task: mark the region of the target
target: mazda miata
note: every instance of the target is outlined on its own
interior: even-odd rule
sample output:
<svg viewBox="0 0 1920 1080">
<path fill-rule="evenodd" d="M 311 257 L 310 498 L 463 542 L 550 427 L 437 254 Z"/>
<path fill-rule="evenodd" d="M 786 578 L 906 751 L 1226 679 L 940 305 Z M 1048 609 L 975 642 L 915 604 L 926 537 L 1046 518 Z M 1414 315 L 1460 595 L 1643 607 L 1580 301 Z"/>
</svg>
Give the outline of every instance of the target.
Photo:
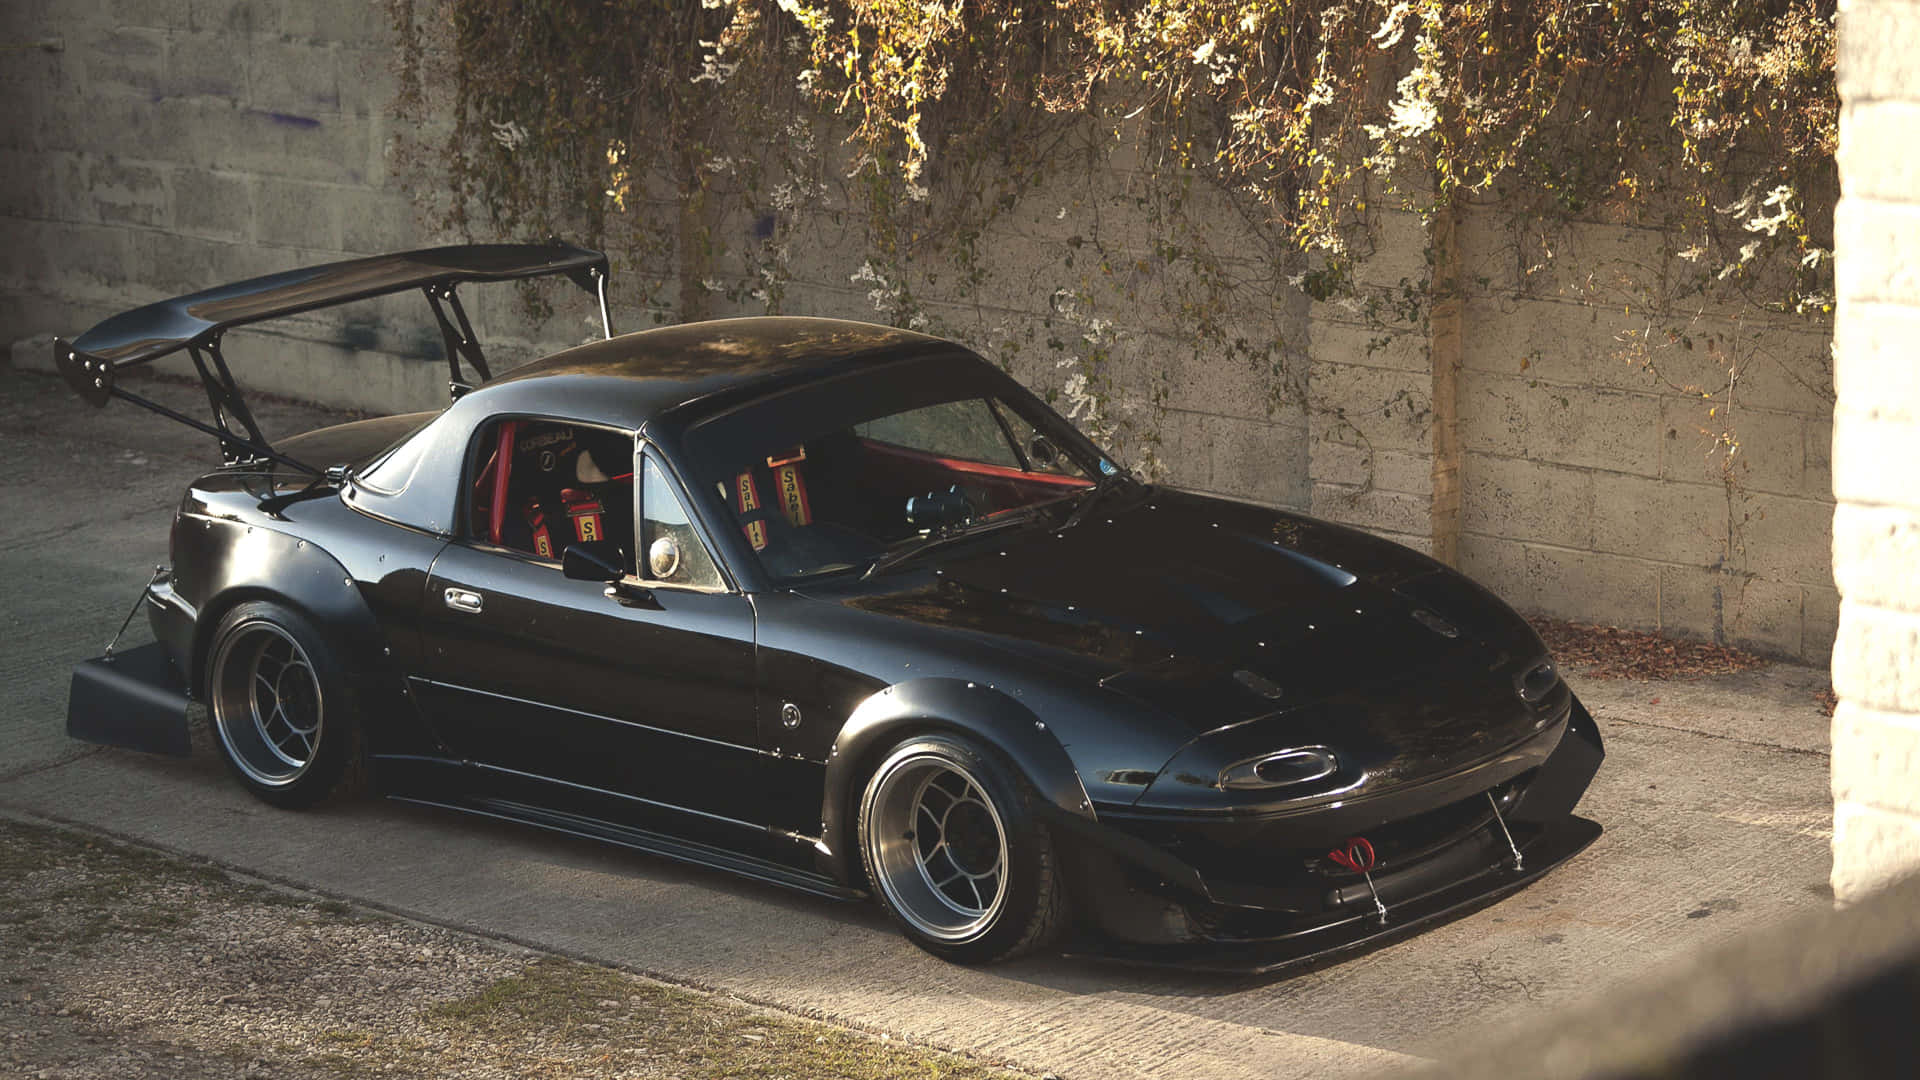
<svg viewBox="0 0 1920 1080">
<path fill-rule="evenodd" d="M 189 753 L 189 703 L 204 704 L 212 741 L 241 785 L 271 805 L 299 809 L 361 780 L 381 794 L 603 840 L 832 897 L 877 900 L 914 944 L 953 962 L 987 963 L 1049 946 L 1195 968 L 1263 972 L 1377 943 L 1516 890 L 1586 847 L 1600 827 L 1572 814 L 1604 756 L 1598 730 L 1525 620 L 1458 572 L 1401 545 L 1299 514 L 1145 483 L 1010 376 L 959 344 L 899 329 L 818 318 L 735 318 L 612 335 L 492 377 L 456 290 L 466 284 L 564 275 L 605 302 L 606 257 L 558 243 L 448 247 L 356 260 L 245 281 L 128 311 L 55 348 L 59 368 L 81 398 L 146 406 L 215 436 L 225 463 L 189 484 L 172 523 L 170 558 L 143 593 L 156 641 L 79 664 L 67 719 L 74 737 L 158 752 Z M 220 346 L 231 327 L 415 288 L 424 294 L 445 342 L 453 401 L 443 410 L 358 421 L 269 443 L 253 420 Z M 181 414 L 122 384 L 121 371 L 185 351 L 209 395 L 211 423 Z"/>
</svg>

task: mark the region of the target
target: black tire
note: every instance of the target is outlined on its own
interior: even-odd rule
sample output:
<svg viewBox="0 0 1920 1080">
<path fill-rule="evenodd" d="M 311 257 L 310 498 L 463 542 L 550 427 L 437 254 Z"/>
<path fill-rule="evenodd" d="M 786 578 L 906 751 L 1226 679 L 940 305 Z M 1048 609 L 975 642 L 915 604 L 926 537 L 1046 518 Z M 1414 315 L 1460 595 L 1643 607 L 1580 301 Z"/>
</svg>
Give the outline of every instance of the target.
<svg viewBox="0 0 1920 1080">
<path fill-rule="evenodd" d="M 225 762 L 244 787 L 264 802 L 287 809 L 304 809 L 352 786 L 350 780 L 358 776 L 359 740 L 354 719 L 358 712 L 340 660 L 318 629 L 302 614 L 270 601 L 251 601 L 237 605 L 222 618 L 208 646 L 205 686 L 211 734 Z"/>
<path fill-rule="evenodd" d="M 1050 834 L 1031 809 L 1039 798 L 1030 785 L 997 754 L 959 735 L 929 734 L 907 739 L 885 754 L 860 796 L 857 829 L 863 867 L 882 905 L 909 940 L 933 955 L 961 964 L 988 964 L 1035 951 L 1053 942 L 1068 921 L 1069 905 Z"/>
</svg>

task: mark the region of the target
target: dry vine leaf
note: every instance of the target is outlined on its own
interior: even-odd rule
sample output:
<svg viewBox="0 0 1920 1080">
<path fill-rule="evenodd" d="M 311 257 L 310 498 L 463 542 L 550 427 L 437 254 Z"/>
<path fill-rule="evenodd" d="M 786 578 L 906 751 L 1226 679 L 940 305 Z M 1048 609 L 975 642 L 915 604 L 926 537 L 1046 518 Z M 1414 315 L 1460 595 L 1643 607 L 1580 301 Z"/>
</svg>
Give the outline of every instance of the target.
<svg viewBox="0 0 1920 1080">
<path fill-rule="evenodd" d="M 1546 643 L 1560 668 L 1592 678 L 1658 680 L 1726 674 L 1765 666 L 1769 661 L 1744 650 L 1709 643 L 1677 640 L 1651 632 L 1626 630 L 1615 627 L 1580 624 L 1544 618 L 1529 620 Z"/>
</svg>

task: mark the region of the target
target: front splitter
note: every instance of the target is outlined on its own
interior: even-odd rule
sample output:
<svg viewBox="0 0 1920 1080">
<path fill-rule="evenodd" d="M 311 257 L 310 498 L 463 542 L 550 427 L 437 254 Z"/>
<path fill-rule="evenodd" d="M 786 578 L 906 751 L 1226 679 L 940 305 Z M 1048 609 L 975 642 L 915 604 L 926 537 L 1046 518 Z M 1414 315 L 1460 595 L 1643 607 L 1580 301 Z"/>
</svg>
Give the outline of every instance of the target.
<svg viewBox="0 0 1920 1080">
<path fill-rule="evenodd" d="M 1421 930 L 1481 908 L 1528 885 L 1583 850 L 1603 833 L 1600 825 L 1584 818 L 1570 817 L 1543 831 L 1521 847 L 1524 868 L 1517 870 L 1507 863 L 1393 905 L 1383 923 L 1371 910 L 1350 914 L 1276 938 L 1239 942 L 1207 942 L 1171 945 L 1139 945 L 1093 940 L 1067 949 L 1066 955 L 1135 965 L 1227 975 L 1267 975 L 1320 965 L 1405 938 Z"/>
</svg>

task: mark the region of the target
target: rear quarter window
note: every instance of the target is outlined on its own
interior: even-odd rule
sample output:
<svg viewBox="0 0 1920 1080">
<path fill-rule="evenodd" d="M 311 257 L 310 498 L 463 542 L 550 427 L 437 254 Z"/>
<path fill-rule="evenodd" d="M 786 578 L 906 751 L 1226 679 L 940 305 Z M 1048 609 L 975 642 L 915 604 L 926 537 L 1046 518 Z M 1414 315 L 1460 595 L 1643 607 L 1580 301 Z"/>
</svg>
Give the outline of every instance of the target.
<svg viewBox="0 0 1920 1080">
<path fill-rule="evenodd" d="M 358 478 L 363 485 L 383 494 L 398 493 L 406 489 L 426 452 L 434 440 L 426 431 L 446 413 L 442 412 L 432 417 L 373 457 L 371 464 L 362 470 Z"/>
</svg>

